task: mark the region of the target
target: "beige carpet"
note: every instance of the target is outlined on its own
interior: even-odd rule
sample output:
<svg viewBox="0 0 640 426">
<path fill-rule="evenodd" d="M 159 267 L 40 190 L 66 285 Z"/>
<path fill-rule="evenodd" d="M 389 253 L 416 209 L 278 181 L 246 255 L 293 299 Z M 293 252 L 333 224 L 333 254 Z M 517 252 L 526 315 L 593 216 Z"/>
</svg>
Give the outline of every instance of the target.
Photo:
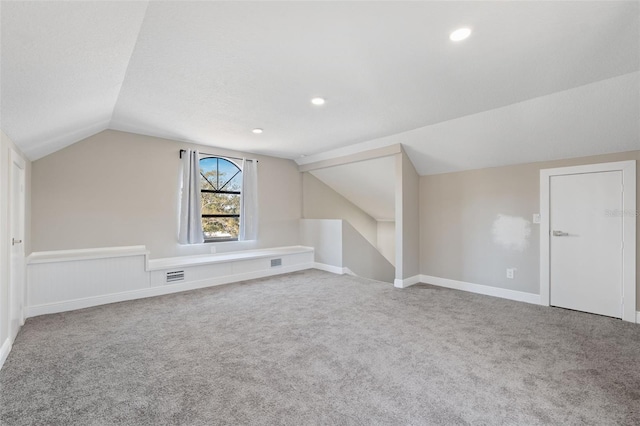
<svg viewBox="0 0 640 426">
<path fill-rule="evenodd" d="M 640 425 L 640 326 L 608 318 L 426 286 L 398 290 L 384 283 L 312 270 L 271 278 L 30 319 L 22 329 L 0 375 L 0 424 L 5 425 L 156 425 L 273 424 L 296 425 L 549 424 Z"/>
</svg>

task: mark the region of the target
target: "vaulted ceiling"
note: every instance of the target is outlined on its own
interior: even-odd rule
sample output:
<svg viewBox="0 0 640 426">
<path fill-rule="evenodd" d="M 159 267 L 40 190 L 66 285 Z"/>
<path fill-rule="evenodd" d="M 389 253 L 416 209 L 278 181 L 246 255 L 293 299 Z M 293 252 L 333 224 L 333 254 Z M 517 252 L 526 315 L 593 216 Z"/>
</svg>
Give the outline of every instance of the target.
<svg viewBox="0 0 640 426">
<path fill-rule="evenodd" d="M 395 220 L 396 175 L 394 155 L 319 169 L 309 172 L 376 220 L 391 221 Z"/>
<path fill-rule="evenodd" d="M 303 163 L 322 158 L 328 151 L 403 142 L 421 174 L 572 156 L 638 149 L 639 2 L 230 2 L 144 1 L 1 2 L 1 128 L 33 160 L 108 128 L 293 159 Z M 472 28 L 471 38 L 454 44 L 448 33 L 463 25 Z M 313 107 L 308 100 L 317 95 L 327 99 L 323 107 Z M 252 128 L 264 128 L 262 135 L 252 134 Z"/>
</svg>

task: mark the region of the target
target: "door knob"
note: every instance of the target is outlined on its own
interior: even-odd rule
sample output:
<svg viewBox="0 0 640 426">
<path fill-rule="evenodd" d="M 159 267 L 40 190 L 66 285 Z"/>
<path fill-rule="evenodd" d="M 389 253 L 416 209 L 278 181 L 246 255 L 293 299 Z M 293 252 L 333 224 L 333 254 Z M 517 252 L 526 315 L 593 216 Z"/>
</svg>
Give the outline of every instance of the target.
<svg viewBox="0 0 640 426">
<path fill-rule="evenodd" d="M 12 238 L 12 246 L 18 244 L 22 243 L 22 240 L 17 240 L 19 239 Z"/>
<path fill-rule="evenodd" d="M 556 230 L 553 231 L 553 236 L 559 237 L 568 236 L 569 236 L 569 233 L 564 232 Z"/>
</svg>

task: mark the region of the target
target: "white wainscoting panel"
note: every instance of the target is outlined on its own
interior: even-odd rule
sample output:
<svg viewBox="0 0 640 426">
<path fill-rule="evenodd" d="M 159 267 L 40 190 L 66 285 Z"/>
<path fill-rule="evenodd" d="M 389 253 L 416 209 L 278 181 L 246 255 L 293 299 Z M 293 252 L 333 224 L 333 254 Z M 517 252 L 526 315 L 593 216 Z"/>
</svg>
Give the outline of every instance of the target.
<svg viewBox="0 0 640 426">
<path fill-rule="evenodd" d="M 146 255 L 150 254 L 143 244 L 138 246 L 132 246 L 110 247 L 82 249 L 62 250 L 35 252 L 28 256 L 28 264 L 56 262 L 95 259 L 102 259 L 118 257 L 124 257 L 136 255 Z"/>
<path fill-rule="evenodd" d="M 49 262 L 30 264 L 28 268 L 28 280 L 27 305 L 31 307 L 76 299 L 80 299 L 146 288 L 150 287 L 148 274 L 145 269 L 146 260 L 144 255 L 129 256 L 73 260 L 57 262 L 53 260 Z"/>
<path fill-rule="evenodd" d="M 200 281 L 220 276 L 228 276 L 233 274 L 231 263 L 224 263 L 220 264 L 213 264 L 197 266 L 182 266 L 184 267 L 174 266 L 170 269 L 156 270 L 150 272 L 151 287 L 177 284 L 181 281 L 170 283 L 168 283 L 166 279 L 166 274 L 169 272 L 184 271 L 184 282 L 191 282 Z"/>
<path fill-rule="evenodd" d="M 296 254 L 289 255 L 285 257 L 282 257 L 282 265 L 283 267 L 300 264 L 301 263 L 314 263 L 314 251 L 311 252 Z M 278 267 L 273 267 L 276 268 Z"/>
<path fill-rule="evenodd" d="M 248 260 L 240 262 L 232 262 L 232 274 L 235 275 L 246 273 L 254 272 L 262 270 L 267 270 L 271 268 L 269 259 L 257 259 L 253 260 Z"/>
<path fill-rule="evenodd" d="M 152 260 L 147 259 L 148 253 L 143 246 L 100 249 L 78 250 L 56 252 L 34 253 L 28 264 L 27 317 L 84 308 L 104 304 L 149 297 L 297 271 L 312 268 L 314 260 L 314 248 L 296 246 L 236 252 L 217 255 L 204 255 Z M 167 283 L 167 272 L 184 271 L 184 280 Z M 271 266 L 272 259 L 281 259 L 281 265 Z"/>
</svg>

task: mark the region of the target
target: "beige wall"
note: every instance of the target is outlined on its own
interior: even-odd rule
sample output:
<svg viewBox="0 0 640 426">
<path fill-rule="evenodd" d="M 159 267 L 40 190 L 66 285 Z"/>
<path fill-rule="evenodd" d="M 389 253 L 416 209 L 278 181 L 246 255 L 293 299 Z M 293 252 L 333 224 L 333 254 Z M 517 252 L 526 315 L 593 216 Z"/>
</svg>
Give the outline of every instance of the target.
<svg viewBox="0 0 640 426">
<path fill-rule="evenodd" d="M 1 347 L 9 336 L 9 264 L 10 242 L 12 237 L 9 232 L 10 228 L 9 219 L 9 196 L 10 150 L 17 152 L 25 161 L 25 182 L 26 186 L 25 191 L 25 200 L 26 204 L 25 219 L 25 233 L 24 237 L 25 253 L 27 255 L 31 252 L 30 237 L 31 233 L 30 224 L 31 163 L 21 152 L 4 132 L 0 132 L 0 164 L 3 164 L 0 168 L 0 251 L 0 345 Z"/>
<path fill-rule="evenodd" d="M 342 242 L 343 266 L 347 268 L 358 276 L 386 282 L 393 283 L 395 275 L 395 267 L 377 250 L 375 246 L 364 239 L 362 235 L 346 221 L 342 221 Z"/>
<path fill-rule="evenodd" d="M 107 130 L 38 160 L 33 163 L 32 223 L 34 251 L 134 245 L 146 245 L 153 258 L 192 254 L 209 253 L 214 245 L 210 244 L 182 246 L 177 243 L 180 170 L 179 149 L 193 147 L 205 152 L 223 155 L 242 156 L 241 153 L 123 132 Z M 299 220 L 301 216 L 301 179 L 295 163 L 290 160 L 246 154 L 259 160 L 259 235 L 257 241 L 220 243 L 215 244 L 217 252 L 255 248 L 294 245 L 299 243 Z"/>
<path fill-rule="evenodd" d="M 420 273 L 419 262 L 420 236 L 419 229 L 420 225 L 419 214 L 419 186 L 420 178 L 407 154 L 403 151 L 396 155 L 396 220 L 395 224 L 396 230 L 396 279 L 406 279 L 414 277 Z"/>
<path fill-rule="evenodd" d="M 391 264 L 395 266 L 395 257 L 396 255 L 395 250 L 396 246 L 395 223 L 394 221 L 377 221 L 377 247 L 380 252 Z"/>
<path fill-rule="evenodd" d="M 377 242 L 377 221 L 354 204 L 325 184 L 314 176 L 307 172 L 302 173 L 303 187 L 303 217 L 307 219 L 341 219 L 347 221 L 367 239 L 372 245 L 376 246 Z"/>
<path fill-rule="evenodd" d="M 336 272 L 346 269 L 359 276 L 387 282 L 393 282 L 395 273 L 395 267 L 358 231 L 345 220 L 337 219 L 301 219 L 301 239 L 303 245 L 315 247 L 315 261 Z"/>
<path fill-rule="evenodd" d="M 527 245 L 522 251 L 504 248 L 493 242 L 492 227 L 499 214 L 523 218 L 531 222 L 533 213 L 539 213 L 539 173 L 541 169 L 568 166 L 626 160 L 640 160 L 640 151 L 511 166 L 427 176 L 420 177 L 420 268 L 422 274 L 538 294 L 539 290 L 539 225 L 531 223 L 531 234 Z M 506 279 L 506 268 L 517 268 L 515 279 Z M 638 293 L 638 306 L 640 306 L 640 287 Z M 637 267 L 640 278 L 640 260 Z"/>
</svg>

